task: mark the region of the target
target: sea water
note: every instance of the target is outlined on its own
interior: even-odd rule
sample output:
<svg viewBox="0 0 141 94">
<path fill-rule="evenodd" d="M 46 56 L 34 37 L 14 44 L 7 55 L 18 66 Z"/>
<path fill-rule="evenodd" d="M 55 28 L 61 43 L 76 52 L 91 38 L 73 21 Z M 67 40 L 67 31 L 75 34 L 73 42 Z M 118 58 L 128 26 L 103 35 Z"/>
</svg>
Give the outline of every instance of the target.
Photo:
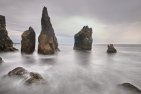
<svg viewBox="0 0 141 94">
<path fill-rule="evenodd" d="M 117 52 L 116 54 L 108 54 L 106 53 L 107 47 L 106 45 L 94 45 L 92 51 L 77 51 L 73 50 L 73 46 L 71 45 L 60 45 L 59 47 L 61 51 L 57 53 L 54 55 L 41 55 L 37 54 L 37 50 L 31 55 L 23 55 L 19 52 L 21 51 L 16 52 L 0 53 L 0 57 L 2 57 L 4 61 L 4 63 L 0 64 L 0 94 L 130 94 L 125 91 L 122 91 L 117 88 L 118 85 L 124 83 L 131 83 L 137 87 L 141 89 L 141 46 L 139 45 L 115 45 Z M 40 73 L 47 82 L 46 84 L 35 84 L 28 86 L 23 83 L 23 80 L 16 78 L 4 78 L 3 76 L 16 67 L 23 67 L 29 71 L 36 72 Z M 15 45 L 16 47 L 20 49 L 20 45 Z"/>
</svg>

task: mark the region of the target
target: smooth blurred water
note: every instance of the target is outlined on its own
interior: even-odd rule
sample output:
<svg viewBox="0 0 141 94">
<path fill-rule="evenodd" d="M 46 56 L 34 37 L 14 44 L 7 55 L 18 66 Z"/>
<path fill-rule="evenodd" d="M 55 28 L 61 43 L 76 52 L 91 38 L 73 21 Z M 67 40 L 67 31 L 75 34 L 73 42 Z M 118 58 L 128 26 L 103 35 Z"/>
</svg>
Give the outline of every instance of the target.
<svg viewBox="0 0 141 94">
<path fill-rule="evenodd" d="M 141 46 L 117 46 L 116 48 L 118 52 L 119 53 L 108 55 L 106 52 L 107 48 L 106 45 L 101 46 L 99 45 L 94 45 L 92 51 L 76 51 L 72 49 L 73 47 L 69 45 L 62 45 L 59 47 L 62 51 L 54 55 L 48 56 L 38 55 L 36 50 L 33 55 L 21 55 L 20 50 L 19 52 L 9 53 L 0 53 L 0 57 L 2 57 L 5 62 L 5 63 L 1 64 L 0 67 L 0 94 L 130 94 L 125 92 L 118 89 L 116 85 L 121 84 L 127 82 L 131 83 L 141 89 Z M 29 86 L 27 86 L 23 84 L 23 80 L 14 78 L 3 78 L 3 76 L 16 67 L 23 67 L 30 71 L 38 72 L 39 73 L 47 80 L 47 84 L 37 84 Z M 20 49 L 20 45 L 16 45 L 19 49 Z"/>
</svg>

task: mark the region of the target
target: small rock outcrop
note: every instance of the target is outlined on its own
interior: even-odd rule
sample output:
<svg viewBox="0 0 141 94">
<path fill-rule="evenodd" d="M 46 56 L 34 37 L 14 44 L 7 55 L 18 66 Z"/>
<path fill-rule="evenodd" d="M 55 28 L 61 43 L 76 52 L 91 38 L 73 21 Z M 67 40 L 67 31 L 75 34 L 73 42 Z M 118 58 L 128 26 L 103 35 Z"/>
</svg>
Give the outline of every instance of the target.
<svg viewBox="0 0 141 94">
<path fill-rule="evenodd" d="M 28 71 L 22 67 L 18 67 L 14 69 L 8 73 L 8 76 L 12 77 L 11 76 L 26 77 L 28 75 Z"/>
<path fill-rule="evenodd" d="M 108 46 L 107 53 L 116 53 L 117 51 L 114 47 L 114 45 L 113 44 L 109 44 Z"/>
<path fill-rule="evenodd" d="M 130 83 L 122 83 L 124 84 L 120 84 L 119 87 L 120 88 L 124 90 L 126 90 L 134 93 L 135 94 L 141 94 L 141 90 L 135 86 Z"/>
<path fill-rule="evenodd" d="M 22 53 L 31 54 L 34 52 L 35 48 L 36 35 L 32 27 L 29 27 L 29 30 L 24 31 L 23 35 L 22 33 L 21 47 L 21 51 Z"/>
<path fill-rule="evenodd" d="M 3 61 L 1 57 L 0 58 L 0 64 L 4 62 Z"/>
<path fill-rule="evenodd" d="M 76 34 L 75 33 L 74 40 L 75 40 L 74 47 L 75 50 L 91 50 L 92 48 L 92 41 L 93 43 L 92 34 L 92 28 L 87 27 L 89 26 L 84 26 L 81 30 L 81 31 Z"/>
<path fill-rule="evenodd" d="M 18 67 L 14 69 L 8 73 L 8 76 L 11 77 L 19 77 L 25 79 L 25 84 L 28 84 L 37 83 L 45 80 L 43 78 L 39 73 L 34 72 L 30 72 L 25 69 L 22 67 Z"/>
<path fill-rule="evenodd" d="M 16 51 L 17 49 L 13 47 L 13 43 L 9 36 L 8 37 L 8 33 L 6 29 L 6 23 L 5 16 L 0 15 L 0 52 L 5 52 L 12 51 Z"/>
<path fill-rule="evenodd" d="M 53 54 L 60 49 L 58 49 L 58 44 L 57 39 L 55 35 L 54 30 L 51 23 L 50 18 L 48 14 L 47 9 L 48 8 L 44 7 L 42 13 L 41 24 L 42 30 L 38 38 L 39 45 L 38 46 L 38 53 L 41 54 L 47 55 L 52 54 Z"/>
</svg>

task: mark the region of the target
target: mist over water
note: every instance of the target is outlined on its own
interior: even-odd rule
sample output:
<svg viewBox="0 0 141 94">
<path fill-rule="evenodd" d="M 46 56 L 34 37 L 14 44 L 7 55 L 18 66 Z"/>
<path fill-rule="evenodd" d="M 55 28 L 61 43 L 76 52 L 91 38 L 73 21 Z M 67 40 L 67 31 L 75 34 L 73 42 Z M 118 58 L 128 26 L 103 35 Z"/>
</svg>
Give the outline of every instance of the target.
<svg viewBox="0 0 141 94">
<path fill-rule="evenodd" d="M 76 51 L 72 49 L 74 47 L 67 45 L 62 45 L 59 47 L 62 51 L 54 55 L 48 56 L 38 55 L 36 50 L 33 55 L 21 55 L 20 50 L 19 52 L 9 53 L 0 53 L 0 57 L 2 57 L 5 62 L 5 63 L 1 64 L 0 67 L 0 94 L 133 94 L 123 90 L 121 90 L 117 87 L 119 83 L 120 84 L 127 82 L 131 83 L 141 89 L 141 54 L 141 46 L 117 46 L 116 48 L 118 52 L 119 53 L 109 55 L 106 53 L 107 47 L 107 46 L 102 45 L 104 46 L 97 45 L 93 46 L 93 50 L 89 52 L 90 51 Z M 40 73 L 47 82 L 47 84 L 34 84 L 30 86 L 24 85 L 23 83 L 23 79 L 15 78 L 3 78 L 3 76 L 16 67 L 23 67 L 28 70 L 31 71 Z M 17 45 L 16 46 L 20 48 L 20 47 L 21 46 Z"/>
</svg>

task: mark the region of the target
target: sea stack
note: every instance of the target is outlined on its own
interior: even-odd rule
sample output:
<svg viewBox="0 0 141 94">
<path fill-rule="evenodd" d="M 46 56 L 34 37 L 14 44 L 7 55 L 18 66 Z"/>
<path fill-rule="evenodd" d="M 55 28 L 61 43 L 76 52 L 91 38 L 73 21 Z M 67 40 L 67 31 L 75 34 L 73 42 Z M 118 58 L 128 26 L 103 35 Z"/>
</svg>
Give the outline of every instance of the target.
<svg viewBox="0 0 141 94">
<path fill-rule="evenodd" d="M 55 35 L 54 30 L 51 23 L 50 18 L 48 14 L 47 9 L 48 8 L 44 7 L 42 12 L 41 25 L 42 29 L 40 34 L 38 38 L 39 45 L 38 46 L 38 53 L 41 54 L 47 55 L 54 54 L 57 50 L 58 52 L 58 44 L 57 39 Z"/>
<path fill-rule="evenodd" d="M 81 30 L 81 31 L 76 34 L 75 33 L 74 40 L 75 40 L 74 47 L 75 50 L 91 50 L 92 48 L 92 41 L 93 43 L 92 34 L 92 28 L 87 27 L 89 26 L 84 26 Z"/>
<path fill-rule="evenodd" d="M 21 52 L 27 54 L 32 54 L 33 53 L 35 49 L 35 45 L 36 35 L 32 27 L 29 27 L 29 30 L 24 31 L 24 32 L 21 37 L 22 37 L 21 44 Z"/>
<path fill-rule="evenodd" d="M 108 47 L 107 52 L 108 53 L 116 53 L 117 51 L 114 47 L 114 45 L 112 44 L 110 44 L 106 47 Z"/>
<path fill-rule="evenodd" d="M 6 29 L 6 23 L 5 16 L 0 15 L 0 52 L 5 52 L 12 51 L 16 51 L 17 49 L 13 47 L 13 42 L 8 35 L 8 33 Z"/>
</svg>

